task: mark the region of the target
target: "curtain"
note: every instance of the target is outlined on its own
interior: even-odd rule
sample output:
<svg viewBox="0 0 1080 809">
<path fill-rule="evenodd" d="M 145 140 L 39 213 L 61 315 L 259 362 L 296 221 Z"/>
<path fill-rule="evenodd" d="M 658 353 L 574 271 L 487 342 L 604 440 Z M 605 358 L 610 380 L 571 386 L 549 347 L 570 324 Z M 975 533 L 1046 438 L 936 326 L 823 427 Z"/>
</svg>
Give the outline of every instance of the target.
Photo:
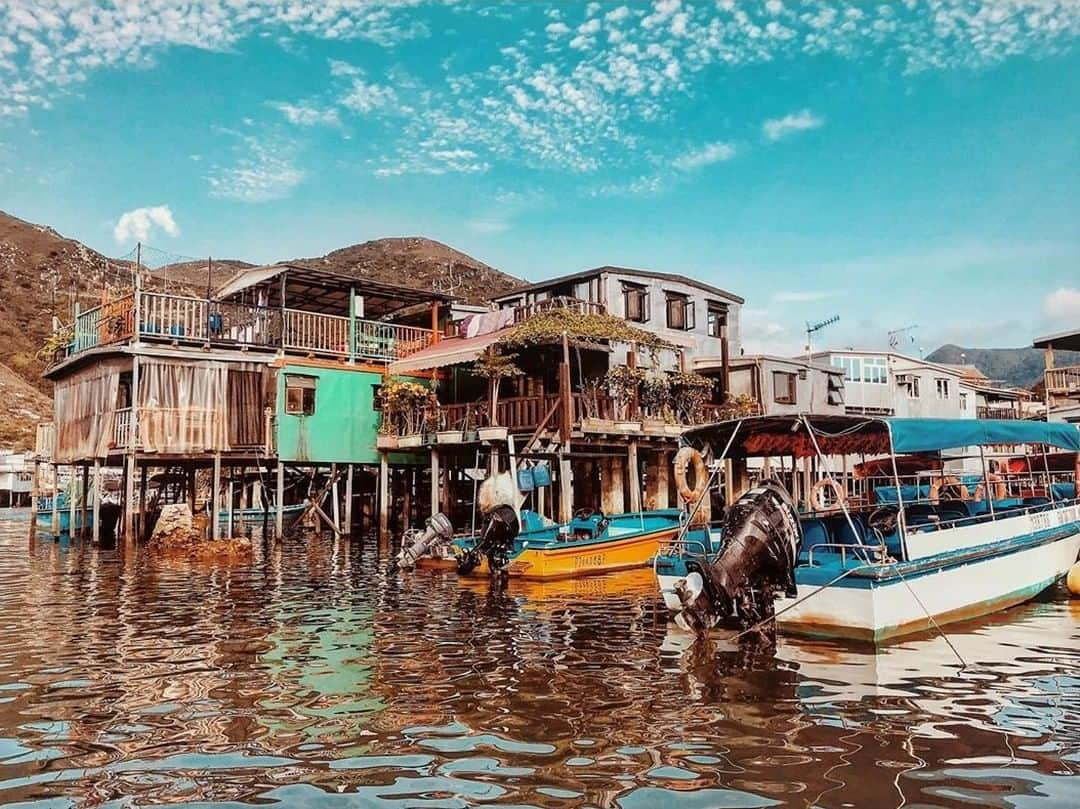
<svg viewBox="0 0 1080 809">
<path fill-rule="evenodd" d="M 141 446 L 146 450 L 163 453 L 178 453 L 208 451 L 225 451 L 229 449 L 227 416 L 228 364 L 214 361 L 174 361 L 156 358 L 142 358 L 140 362 L 138 426 Z"/>
<path fill-rule="evenodd" d="M 102 361 L 58 381 L 54 389 L 54 421 L 56 425 L 55 457 L 58 462 L 69 463 L 73 461 L 106 456 L 113 441 L 113 436 L 120 376 L 122 371 L 130 368 L 130 360 L 120 359 Z"/>
<path fill-rule="evenodd" d="M 242 366 L 234 364 L 229 367 L 228 378 L 228 437 L 230 445 L 234 447 L 261 446 L 264 442 L 265 409 L 264 396 L 265 384 L 263 370 L 256 366 Z"/>
</svg>

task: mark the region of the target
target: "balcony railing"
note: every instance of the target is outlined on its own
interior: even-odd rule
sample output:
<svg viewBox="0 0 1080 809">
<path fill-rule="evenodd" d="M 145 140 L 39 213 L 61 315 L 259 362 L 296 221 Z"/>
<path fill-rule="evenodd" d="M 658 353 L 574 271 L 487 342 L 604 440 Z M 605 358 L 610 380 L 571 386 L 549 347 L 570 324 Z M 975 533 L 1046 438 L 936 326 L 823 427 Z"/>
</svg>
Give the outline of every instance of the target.
<svg viewBox="0 0 1080 809">
<path fill-rule="evenodd" d="M 114 418 L 112 448 L 119 449 L 126 449 L 130 448 L 131 436 L 131 427 L 132 413 L 131 408 L 123 408 L 117 410 Z"/>
<path fill-rule="evenodd" d="M 1080 366 L 1068 366 L 1045 370 L 1044 380 L 1047 394 L 1052 397 L 1080 397 Z"/>
<path fill-rule="evenodd" d="M 976 409 L 976 415 L 978 419 L 988 419 L 1017 420 L 1022 418 L 1022 414 L 1017 409 L 1007 406 L 978 406 Z"/>
<path fill-rule="evenodd" d="M 606 310 L 603 304 L 592 302 L 570 297 L 561 296 L 521 305 L 514 308 L 514 323 L 519 323 L 534 315 L 557 309 L 565 309 L 584 314 L 603 314 Z"/>
<path fill-rule="evenodd" d="M 388 362 L 406 357 L 430 345 L 435 333 L 427 329 L 356 318 L 352 321 L 347 317 L 289 309 L 270 308 L 154 292 L 140 292 L 137 324 L 134 293 L 78 314 L 72 326 L 70 341 L 57 352 L 57 362 L 101 345 L 128 340 L 137 334 L 140 339 L 273 350 L 323 356 L 344 360 Z"/>
</svg>

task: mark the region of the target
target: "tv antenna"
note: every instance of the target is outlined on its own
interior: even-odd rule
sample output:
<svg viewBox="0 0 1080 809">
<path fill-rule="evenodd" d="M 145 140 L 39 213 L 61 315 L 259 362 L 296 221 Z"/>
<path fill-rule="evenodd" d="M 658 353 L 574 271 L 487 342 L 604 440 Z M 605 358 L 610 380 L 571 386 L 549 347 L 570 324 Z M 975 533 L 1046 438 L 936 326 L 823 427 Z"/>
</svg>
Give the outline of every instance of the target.
<svg viewBox="0 0 1080 809">
<path fill-rule="evenodd" d="M 915 340 L 914 331 L 918 328 L 918 324 L 912 324 L 886 332 L 887 333 L 888 343 L 891 349 L 895 350 L 904 342 L 914 344 Z"/>
<path fill-rule="evenodd" d="M 445 294 L 453 294 L 456 290 L 464 285 L 464 278 L 455 278 L 454 273 L 454 261 L 448 261 L 445 273 L 441 278 L 437 276 L 432 279 L 433 290 Z"/>
<path fill-rule="evenodd" d="M 817 332 L 840 321 L 839 315 L 835 315 L 826 319 L 813 323 L 806 321 L 806 336 L 807 334 L 806 344 L 807 362 L 811 362 L 812 350 L 812 336 Z"/>
</svg>

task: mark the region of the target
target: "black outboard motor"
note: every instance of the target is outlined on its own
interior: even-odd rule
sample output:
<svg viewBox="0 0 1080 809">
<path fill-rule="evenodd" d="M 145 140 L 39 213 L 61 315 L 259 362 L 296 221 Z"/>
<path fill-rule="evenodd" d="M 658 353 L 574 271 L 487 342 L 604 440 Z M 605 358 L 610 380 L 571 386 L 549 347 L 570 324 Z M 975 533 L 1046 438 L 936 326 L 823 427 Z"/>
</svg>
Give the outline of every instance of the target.
<svg viewBox="0 0 1080 809">
<path fill-rule="evenodd" d="M 747 491 L 727 512 L 722 528 L 723 548 L 712 563 L 688 562 L 690 574 L 676 586 L 683 608 L 675 620 L 683 628 L 702 633 L 725 619 L 734 619 L 740 628 L 745 629 L 773 615 L 775 599 L 782 593 L 790 598 L 796 595 L 794 571 L 802 539 L 802 532 L 796 508 L 786 490 L 777 481 L 769 480 Z"/>
<path fill-rule="evenodd" d="M 485 523 L 479 537 L 471 547 L 464 551 L 458 559 L 458 572 L 464 574 L 472 572 L 480 563 L 486 557 L 491 575 L 501 572 L 508 561 L 514 540 L 520 532 L 520 522 L 514 509 L 508 505 L 500 505 L 484 514 Z"/>
</svg>

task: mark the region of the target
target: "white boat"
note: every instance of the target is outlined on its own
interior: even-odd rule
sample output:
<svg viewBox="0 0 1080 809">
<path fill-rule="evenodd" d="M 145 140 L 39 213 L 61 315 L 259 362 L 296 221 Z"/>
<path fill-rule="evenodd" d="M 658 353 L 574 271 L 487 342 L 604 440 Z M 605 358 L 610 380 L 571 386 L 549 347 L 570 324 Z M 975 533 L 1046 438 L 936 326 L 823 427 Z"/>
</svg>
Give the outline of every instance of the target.
<svg viewBox="0 0 1080 809">
<path fill-rule="evenodd" d="M 1080 513 L 1075 472 L 1000 474 L 984 468 L 979 480 L 963 482 L 946 472 L 945 450 L 980 448 L 1020 444 L 1040 454 L 1048 447 L 1080 453 L 1080 433 L 1074 425 L 1021 421 L 865 418 L 796 416 L 755 418 L 719 423 L 693 431 L 690 441 L 715 448 L 717 456 L 741 463 L 752 457 L 816 457 L 824 472 L 837 468 L 829 458 L 857 455 L 887 457 L 916 454 L 937 461 L 938 475 L 929 494 L 894 475 L 890 486 L 868 487 L 865 496 L 823 511 L 800 511 L 801 544 L 794 573 L 797 594 L 780 596 L 773 605 L 778 626 L 785 631 L 817 636 L 852 638 L 876 643 L 1004 609 L 1034 597 L 1068 572 L 1080 553 Z M 677 585 L 690 573 L 712 563 L 725 546 L 722 530 L 683 534 L 657 557 L 654 568 L 667 607 L 676 613 L 685 606 Z M 836 480 L 842 492 L 851 489 L 851 480 Z"/>
</svg>

